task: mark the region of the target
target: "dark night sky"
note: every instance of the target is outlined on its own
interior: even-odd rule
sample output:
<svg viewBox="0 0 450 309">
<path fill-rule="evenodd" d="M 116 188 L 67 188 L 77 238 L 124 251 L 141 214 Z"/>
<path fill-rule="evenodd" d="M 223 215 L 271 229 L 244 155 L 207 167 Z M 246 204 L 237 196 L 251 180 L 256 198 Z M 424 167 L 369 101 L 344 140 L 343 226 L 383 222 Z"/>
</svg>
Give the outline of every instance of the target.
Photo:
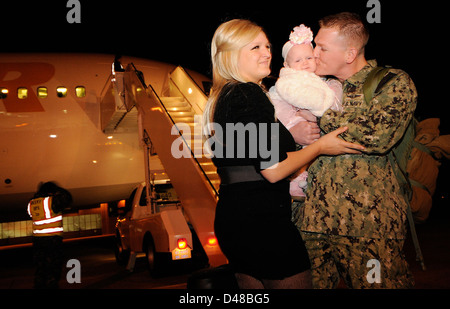
<svg viewBox="0 0 450 309">
<path fill-rule="evenodd" d="M 371 9 L 368 5 L 369 0 L 275 1 L 183 1 L 147 1 L 128 0 L 124 1 L 81 0 L 81 24 L 69 24 L 65 18 L 69 9 L 66 0 L 48 1 L 16 1 L 9 4 L 3 3 L 0 8 L 1 52 L 92 52 L 118 54 L 148 58 L 180 65 L 210 75 L 209 44 L 216 28 L 224 21 L 234 18 L 249 18 L 264 27 L 273 46 L 273 75 L 277 75 L 281 66 L 281 49 L 293 27 L 302 23 L 312 28 L 315 34 L 318 29 L 318 19 L 329 14 L 345 11 L 354 11 L 365 17 Z M 425 117 L 441 116 L 448 101 L 443 93 L 444 88 L 444 73 L 449 70 L 445 56 L 447 47 L 440 32 L 446 19 L 446 8 L 443 3 L 433 0 L 423 2 L 379 0 L 381 7 L 381 23 L 370 25 L 371 36 L 366 54 L 368 59 L 376 58 L 381 64 L 387 64 L 406 70 L 415 82 L 419 92 L 420 103 L 417 112 Z M 442 123 L 441 129 L 448 130 L 449 125 Z"/>
<path fill-rule="evenodd" d="M 327 15 L 344 11 L 358 12 L 364 19 L 371 8 L 367 7 L 369 0 L 307 0 L 237 1 L 217 0 L 205 1 L 149 0 L 145 1 L 129 0 L 114 1 L 98 0 L 81 0 L 81 24 L 69 24 L 66 19 L 68 0 L 50 1 L 5 1 L 0 4 L 0 52 L 78 52 L 119 54 L 147 58 L 172 63 L 210 75 L 209 45 L 215 30 L 222 22 L 235 18 L 248 18 L 264 27 L 273 46 L 273 75 L 277 75 L 281 66 L 281 49 L 293 27 L 303 23 L 317 33 L 319 19 Z M 371 36 L 366 52 L 366 59 L 376 58 L 380 64 L 386 64 L 405 70 L 413 78 L 419 93 L 419 103 L 416 115 L 423 118 L 441 117 L 441 134 L 450 134 L 450 124 L 445 115 L 450 100 L 447 92 L 448 52 L 447 33 L 448 7 L 444 1 L 431 1 L 379 0 L 381 7 L 381 23 L 369 25 Z"/>
<path fill-rule="evenodd" d="M 318 29 L 318 19 L 329 14 L 345 11 L 354 11 L 365 17 L 369 11 L 368 0 L 276 1 L 184 1 L 148 1 L 127 0 L 123 1 L 81 0 L 81 24 L 69 24 L 65 18 L 69 9 L 66 0 L 48 1 L 16 1 L 10 4 L 1 3 L 1 52 L 94 52 L 129 55 L 159 60 L 183 66 L 210 75 L 209 45 L 216 27 L 224 21 L 234 18 L 249 18 L 264 27 L 273 45 L 273 74 L 277 76 L 281 63 L 281 49 L 293 27 L 302 23 L 312 28 L 315 34 Z M 438 40 L 441 27 L 446 18 L 444 2 L 427 1 L 425 6 L 422 2 L 381 0 L 381 24 L 370 24 L 371 36 L 366 54 L 368 59 L 375 58 L 381 63 L 404 69 L 411 75 L 417 86 L 422 106 L 417 110 L 427 117 L 441 115 L 446 99 L 442 100 L 443 79 L 439 78 L 449 67 L 443 67 L 446 43 Z"/>
</svg>

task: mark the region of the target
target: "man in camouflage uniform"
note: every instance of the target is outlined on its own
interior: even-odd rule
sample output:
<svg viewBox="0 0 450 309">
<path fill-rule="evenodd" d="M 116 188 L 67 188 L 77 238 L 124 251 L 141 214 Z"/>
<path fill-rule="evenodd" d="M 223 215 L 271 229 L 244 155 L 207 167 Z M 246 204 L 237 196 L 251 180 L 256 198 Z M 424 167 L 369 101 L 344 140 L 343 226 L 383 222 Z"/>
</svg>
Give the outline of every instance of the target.
<svg viewBox="0 0 450 309">
<path fill-rule="evenodd" d="M 341 277 L 350 288 L 409 288 L 414 284 L 403 253 L 403 246 L 406 235 L 407 205 L 402 195 L 387 154 L 401 138 L 413 116 L 417 101 L 416 89 L 410 77 L 404 71 L 391 69 L 395 76 L 385 83 L 368 105 L 365 101 L 362 88 L 368 74 L 376 65 L 376 61 L 366 61 L 363 51 L 368 39 L 367 29 L 357 14 L 341 13 L 320 20 L 320 29 L 315 39 L 315 54 L 318 66 L 317 75 L 333 75 L 343 82 L 343 112 L 327 111 L 320 120 L 320 128 L 327 133 L 345 125 L 349 128 L 342 136 L 345 140 L 365 146 L 365 151 L 358 155 L 320 156 L 309 168 L 309 185 L 304 203 L 294 202 L 293 207 L 294 219 L 301 232 L 311 259 L 314 288 L 336 288 Z"/>
</svg>

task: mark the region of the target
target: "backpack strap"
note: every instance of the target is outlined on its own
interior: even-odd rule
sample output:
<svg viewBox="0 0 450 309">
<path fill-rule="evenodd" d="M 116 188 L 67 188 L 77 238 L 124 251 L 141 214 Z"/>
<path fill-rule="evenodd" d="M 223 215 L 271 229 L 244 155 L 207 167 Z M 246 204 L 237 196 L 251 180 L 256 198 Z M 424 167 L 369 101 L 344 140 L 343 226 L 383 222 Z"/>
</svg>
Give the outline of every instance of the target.
<svg viewBox="0 0 450 309">
<path fill-rule="evenodd" d="M 407 216 L 411 234 L 416 252 L 416 259 L 421 265 L 424 271 L 426 268 L 420 246 L 417 236 L 412 212 L 410 204 L 410 200 L 412 197 L 412 190 L 411 185 L 416 185 L 411 183 L 406 171 L 406 162 L 399 162 L 398 158 L 396 158 L 394 149 L 388 152 L 388 158 L 393 168 L 406 201 L 408 206 L 407 212 Z M 366 103 L 369 104 L 375 94 L 379 92 L 386 83 L 393 78 L 396 74 L 389 71 L 391 67 L 375 67 L 367 76 L 363 86 L 363 92 Z M 408 145 L 400 145 L 403 147 L 416 147 L 420 149 L 427 148 L 414 140 L 416 123 L 415 119 L 412 119 L 407 128 L 405 135 L 409 134 L 413 134 L 411 141 Z M 407 149 L 403 149 L 399 151 L 407 151 Z"/>
<path fill-rule="evenodd" d="M 363 86 L 363 90 L 364 96 L 366 103 L 370 103 L 374 95 L 379 92 L 384 85 L 397 74 L 390 72 L 391 67 L 376 67 L 367 75 L 366 80 Z"/>
</svg>

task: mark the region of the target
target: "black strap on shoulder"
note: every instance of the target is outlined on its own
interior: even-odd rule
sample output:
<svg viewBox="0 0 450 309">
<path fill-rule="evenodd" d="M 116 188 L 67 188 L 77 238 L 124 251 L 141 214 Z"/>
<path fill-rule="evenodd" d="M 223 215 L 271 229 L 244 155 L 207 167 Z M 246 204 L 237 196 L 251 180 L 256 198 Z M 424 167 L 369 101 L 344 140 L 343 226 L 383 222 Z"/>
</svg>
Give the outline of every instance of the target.
<svg viewBox="0 0 450 309">
<path fill-rule="evenodd" d="M 373 96 L 381 90 L 384 85 L 396 75 L 395 73 L 389 71 L 392 67 L 375 67 L 368 75 L 364 83 L 363 87 L 363 91 L 366 102 L 368 103 L 372 100 Z"/>
<path fill-rule="evenodd" d="M 377 88 L 376 88 L 374 93 L 378 93 L 387 82 L 393 78 L 396 74 L 392 72 L 388 72 L 379 83 Z"/>
</svg>

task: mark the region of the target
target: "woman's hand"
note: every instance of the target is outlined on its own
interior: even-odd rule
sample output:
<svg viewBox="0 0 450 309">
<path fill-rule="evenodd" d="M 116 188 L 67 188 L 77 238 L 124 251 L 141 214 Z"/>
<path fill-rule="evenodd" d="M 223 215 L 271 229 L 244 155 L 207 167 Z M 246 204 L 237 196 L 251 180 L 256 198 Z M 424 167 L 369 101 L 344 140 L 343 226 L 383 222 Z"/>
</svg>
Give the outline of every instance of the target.
<svg viewBox="0 0 450 309">
<path fill-rule="evenodd" d="M 261 173 L 269 182 L 273 183 L 290 176 L 300 168 L 308 164 L 318 156 L 323 155 L 355 154 L 360 154 L 364 149 L 364 147 L 359 145 L 344 141 L 344 140 L 338 137 L 338 135 L 344 133 L 348 128 L 346 127 L 342 127 L 321 137 L 315 142 L 305 148 L 298 151 L 288 152 L 287 155 L 287 159 L 275 164 L 267 169 L 261 171 Z"/>
<path fill-rule="evenodd" d="M 359 154 L 365 149 L 363 146 L 345 141 L 337 136 L 345 132 L 348 128 L 346 127 L 342 127 L 325 135 L 320 138 L 316 143 L 319 144 L 319 150 L 320 154 L 330 155 L 351 154 Z"/>
</svg>

